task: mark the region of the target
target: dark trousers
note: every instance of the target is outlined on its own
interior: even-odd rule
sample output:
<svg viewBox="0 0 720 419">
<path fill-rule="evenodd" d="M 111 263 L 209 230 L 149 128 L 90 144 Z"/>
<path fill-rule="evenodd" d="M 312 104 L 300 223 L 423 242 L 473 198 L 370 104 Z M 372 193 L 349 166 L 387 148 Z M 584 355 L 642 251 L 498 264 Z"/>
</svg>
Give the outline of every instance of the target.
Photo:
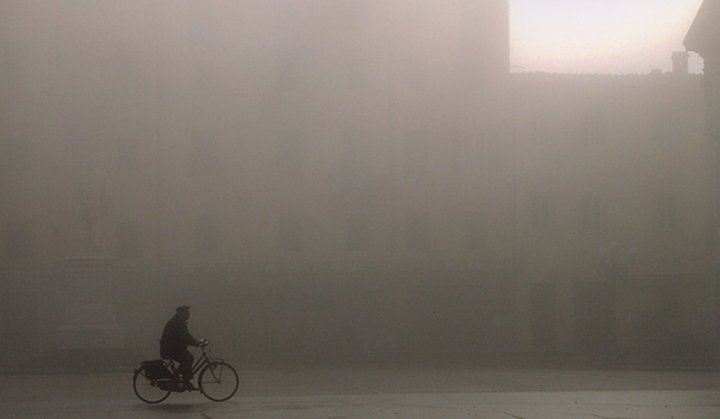
<svg viewBox="0 0 720 419">
<path fill-rule="evenodd" d="M 178 372 L 183 375 L 183 381 L 189 381 L 193 378 L 192 375 L 192 369 L 194 358 L 192 354 L 186 350 L 183 352 L 179 352 L 174 354 L 171 358 L 179 363 Z"/>
</svg>

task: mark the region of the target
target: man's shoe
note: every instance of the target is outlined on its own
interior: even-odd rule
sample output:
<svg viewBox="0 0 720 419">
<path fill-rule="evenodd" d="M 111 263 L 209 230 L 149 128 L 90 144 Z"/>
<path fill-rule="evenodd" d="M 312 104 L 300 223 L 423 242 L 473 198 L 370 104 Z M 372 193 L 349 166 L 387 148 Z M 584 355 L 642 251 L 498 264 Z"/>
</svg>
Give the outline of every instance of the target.
<svg viewBox="0 0 720 419">
<path fill-rule="evenodd" d="M 184 385 L 185 390 L 188 391 L 197 391 L 200 389 L 190 382 L 185 382 Z"/>
</svg>

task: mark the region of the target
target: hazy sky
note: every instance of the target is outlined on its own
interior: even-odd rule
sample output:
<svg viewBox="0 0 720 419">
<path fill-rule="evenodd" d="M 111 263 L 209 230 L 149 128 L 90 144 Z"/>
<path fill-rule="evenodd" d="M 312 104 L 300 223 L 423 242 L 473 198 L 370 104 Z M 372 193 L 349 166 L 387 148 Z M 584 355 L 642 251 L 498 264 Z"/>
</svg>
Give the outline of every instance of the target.
<svg viewBox="0 0 720 419">
<path fill-rule="evenodd" d="M 511 65 L 516 66 L 515 71 L 541 71 L 571 73 L 647 73 L 656 67 L 668 72 L 672 66 L 670 57 L 673 51 L 684 50 L 682 42 L 703 0 L 511 0 Z M 702 72 L 702 60 L 694 54 L 691 58 L 691 72 Z"/>
</svg>

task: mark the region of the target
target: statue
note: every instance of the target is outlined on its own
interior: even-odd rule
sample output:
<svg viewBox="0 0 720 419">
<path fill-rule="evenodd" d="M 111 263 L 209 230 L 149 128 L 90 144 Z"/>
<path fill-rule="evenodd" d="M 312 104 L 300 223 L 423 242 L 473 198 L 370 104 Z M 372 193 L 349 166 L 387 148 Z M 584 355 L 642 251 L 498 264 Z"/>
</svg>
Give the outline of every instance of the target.
<svg viewBox="0 0 720 419">
<path fill-rule="evenodd" d="M 123 334 L 117 322 L 114 308 L 111 303 L 109 287 L 113 281 L 112 260 L 107 254 L 106 242 L 102 230 L 103 220 L 109 212 L 111 199 L 109 175 L 104 171 L 99 169 L 89 169 L 83 173 L 78 184 L 78 204 L 83 238 L 76 254 L 67 258 L 64 275 L 67 279 L 67 283 L 59 292 L 64 308 L 61 322 L 56 332 L 56 346 L 61 351 L 118 349 L 123 347 Z"/>
</svg>

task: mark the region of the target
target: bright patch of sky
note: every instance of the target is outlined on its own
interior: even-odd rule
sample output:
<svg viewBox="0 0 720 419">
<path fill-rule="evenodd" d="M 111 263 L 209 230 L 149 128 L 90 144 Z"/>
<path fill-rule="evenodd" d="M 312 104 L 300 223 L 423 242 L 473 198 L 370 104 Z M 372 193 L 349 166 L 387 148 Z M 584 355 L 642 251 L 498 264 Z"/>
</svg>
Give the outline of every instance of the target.
<svg viewBox="0 0 720 419">
<path fill-rule="evenodd" d="M 511 63 L 514 71 L 538 71 L 564 73 L 632 73 L 645 74 L 654 69 L 670 71 L 672 67 L 671 54 L 676 51 L 684 51 L 683 41 L 703 0 L 510 0 L 511 52 Z M 690 72 L 702 72 L 702 59 L 693 53 L 690 58 Z"/>
</svg>

